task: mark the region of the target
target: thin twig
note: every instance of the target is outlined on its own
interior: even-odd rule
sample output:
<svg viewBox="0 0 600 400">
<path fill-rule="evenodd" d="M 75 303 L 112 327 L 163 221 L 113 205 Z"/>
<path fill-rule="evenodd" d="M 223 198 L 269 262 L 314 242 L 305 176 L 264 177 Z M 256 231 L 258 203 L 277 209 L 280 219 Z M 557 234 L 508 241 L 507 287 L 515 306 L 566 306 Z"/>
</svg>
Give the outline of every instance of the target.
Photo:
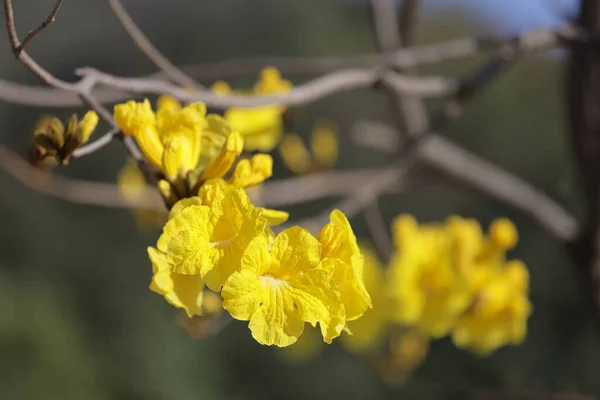
<svg viewBox="0 0 600 400">
<path fill-rule="evenodd" d="M 133 202 L 123 197 L 117 185 L 108 183 L 91 182 L 66 178 L 49 173 L 34 167 L 4 146 L 0 144 L 0 168 L 24 185 L 38 192 L 73 203 L 116 208 L 134 208 L 161 211 L 165 210 L 157 191 L 151 187 L 144 190 L 138 200 Z"/>
<path fill-rule="evenodd" d="M 94 152 L 106 146 L 113 140 L 115 136 L 120 134 L 120 130 L 115 128 L 111 130 L 102 136 L 98 139 L 88 144 L 78 148 L 72 153 L 72 158 L 77 158 L 85 156 Z"/>
<path fill-rule="evenodd" d="M 20 53 L 28 44 L 38 34 L 50 24 L 55 21 L 56 15 L 64 0 L 58 0 L 53 8 L 51 12 L 45 20 L 37 27 L 29 32 L 18 47 L 12 49 L 15 57 L 18 57 Z"/>
<path fill-rule="evenodd" d="M 377 199 L 365 207 L 364 214 L 373 242 L 376 247 L 378 254 L 385 260 L 389 260 L 392 254 L 392 244 L 390 239 L 389 230 L 378 206 Z"/>
<path fill-rule="evenodd" d="M 186 74 L 165 57 L 149 40 L 129 15 L 119 0 L 107 0 L 111 8 L 127 32 L 138 48 L 145 54 L 147 58 L 163 72 L 168 79 L 184 87 L 198 89 L 203 88 L 196 81 Z"/>
</svg>

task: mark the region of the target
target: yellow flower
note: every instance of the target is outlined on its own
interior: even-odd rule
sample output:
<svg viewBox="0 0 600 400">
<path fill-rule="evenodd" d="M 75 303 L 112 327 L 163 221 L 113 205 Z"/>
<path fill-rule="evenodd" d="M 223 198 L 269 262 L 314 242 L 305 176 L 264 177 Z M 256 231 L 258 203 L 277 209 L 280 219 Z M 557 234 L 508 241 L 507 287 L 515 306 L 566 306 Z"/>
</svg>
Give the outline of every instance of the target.
<svg viewBox="0 0 600 400">
<path fill-rule="evenodd" d="M 147 98 L 143 103 L 138 103 L 132 100 L 115 106 L 114 111 L 114 119 L 123 133 L 134 137 L 146 157 L 156 166 L 162 170 L 168 181 L 174 184 L 179 191 L 184 190 L 182 181 L 189 178 L 188 174 L 198 168 L 204 168 L 207 164 L 223 146 L 231 131 L 217 116 L 206 115 L 206 106 L 201 103 L 193 103 L 184 107 L 174 98 L 163 96 L 157 100 L 158 109 L 155 114 Z M 164 186 L 163 193 L 168 189 Z"/>
<path fill-rule="evenodd" d="M 342 212 L 336 209 L 330 213 L 330 223 L 324 226 L 319 235 L 319 241 L 322 246 L 321 258 L 325 260 L 330 259 L 339 260 L 335 265 L 333 277 L 340 291 L 341 297 L 341 303 L 330 321 L 326 323 L 321 323 L 322 333 L 327 343 L 338 336 L 345 325 L 345 321 L 352 321 L 362 316 L 368 308 L 372 307 L 371 299 L 365 287 L 363 279 L 363 258 L 348 220 Z"/>
<path fill-rule="evenodd" d="M 193 200 L 187 199 L 172 212 L 172 216 L 165 226 L 163 234 L 158 241 L 159 250 L 163 246 L 169 262 L 177 273 L 188 275 L 200 275 L 211 290 L 218 291 L 230 275 L 239 268 L 241 258 L 247 246 L 254 237 L 265 234 L 266 222 L 259 210 L 252 205 L 243 189 L 232 188 L 228 190 L 222 190 L 213 199 L 203 198 Z M 204 191 L 209 192 L 210 184 Z M 202 204 L 189 204 L 195 202 Z"/>
<path fill-rule="evenodd" d="M 233 273 L 222 289 L 223 306 L 235 319 L 249 321 L 249 327 L 255 340 L 262 344 L 284 347 L 295 343 L 303 332 L 306 323 L 316 324 L 329 318 L 330 311 L 335 308 L 339 301 L 339 292 L 332 277 L 334 260 L 320 260 L 321 247 L 318 241 L 307 231 L 296 226 L 281 232 L 277 237 L 270 250 L 266 235 L 256 237 L 248 247 L 241 261 L 242 269 Z"/>
<path fill-rule="evenodd" d="M 224 116 L 230 125 L 232 130 L 240 132 L 243 136 L 246 150 L 254 150 L 269 151 L 275 147 L 280 140 L 283 133 L 283 123 L 282 116 L 286 108 L 278 105 L 268 105 L 254 108 L 230 108 L 225 111 Z M 285 93 L 291 90 L 292 86 L 291 82 L 281 79 L 280 72 L 273 68 L 265 68 L 261 74 L 261 78 L 249 95 L 270 95 L 274 94 Z M 226 82 L 218 81 L 213 84 L 212 89 L 215 93 L 224 95 L 229 94 L 233 91 Z"/>
<path fill-rule="evenodd" d="M 496 349 L 506 344 L 519 344 L 525 339 L 527 328 L 527 319 L 533 310 L 528 297 L 528 273 L 524 264 L 517 260 L 508 262 L 503 270 L 479 292 L 474 304 L 459 320 L 452 333 L 452 338 L 457 347 L 471 349 L 480 356 L 488 355 Z"/>
<path fill-rule="evenodd" d="M 468 305 L 471 298 L 471 294 L 456 267 L 453 257 L 454 244 L 452 235 L 442 226 L 434 225 L 425 225 L 420 227 L 412 217 L 404 215 L 395 220 L 393 225 L 394 239 L 399 251 L 393 256 L 389 270 L 390 294 L 394 304 L 392 316 L 397 322 L 408 325 L 415 325 L 435 338 L 442 337 L 449 332 Z"/>
<path fill-rule="evenodd" d="M 124 167 L 120 170 L 117 181 L 119 189 L 121 193 L 129 203 L 134 204 L 144 196 L 147 183 L 135 160 L 129 157 Z M 150 229 L 163 226 L 167 219 L 167 212 L 156 211 L 143 209 L 134 209 L 133 211 L 137 222 L 140 229 Z"/>
<path fill-rule="evenodd" d="M 331 124 L 321 122 L 314 127 L 311 135 L 310 152 L 301 137 L 294 133 L 289 133 L 285 135 L 279 147 L 279 151 L 282 159 L 287 168 L 295 174 L 299 175 L 331 169 L 335 164 L 338 158 L 338 149 L 339 147 L 336 132 Z"/>
<path fill-rule="evenodd" d="M 386 293 L 384 277 L 384 272 L 380 262 L 372 250 L 361 246 L 361 252 L 364 258 L 364 280 L 366 289 L 370 293 L 373 305 L 372 309 L 366 311 L 362 317 L 354 321 L 348 322 L 348 327 L 352 335 L 342 335 L 342 344 L 351 351 L 358 352 L 363 352 L 371 350 L 381 342 L 387 332 L 389 325 L 389 302 Z"/>
</svg>

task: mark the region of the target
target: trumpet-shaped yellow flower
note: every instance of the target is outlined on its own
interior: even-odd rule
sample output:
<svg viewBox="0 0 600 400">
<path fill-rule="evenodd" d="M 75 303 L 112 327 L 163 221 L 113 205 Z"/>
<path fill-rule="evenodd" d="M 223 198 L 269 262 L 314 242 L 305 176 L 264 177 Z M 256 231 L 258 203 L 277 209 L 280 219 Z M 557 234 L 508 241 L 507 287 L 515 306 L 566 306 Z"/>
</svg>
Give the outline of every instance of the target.
<svg viewBox="0 0 600 400">
<path fill-rule="evenodd" d="M 432 225 L 419 227 L 414 218 L 405 215 L 399 217 L 394 223 L 393 227 L 398 253 L 393 257 L 389 271 L 390 294 L 394 304 L 393 318 L 398 322 L 408 325 L 415 325 L 435 338 L 442 337 L 448 333 L 469 304 L 471 294 L 455 265 L 453 257 L 454 242 L 451 234 L 442 226 Z"/>
<path fill-rule="evenodd" d="M 243 257 L 241 270 L 234 272 L 226 283 L 221 293 L 224 300 L 223 306 L 235 319 L 248 321 L 252 336 L 261 344 L 285 347 L 295 343 L 303 332 L 306 322 L 315 324 L 330 318 L 330 313 L 339 302 L 339 292 L 332 276 L 336 261 L 331 259 L 320 260 L 321 247 L 318 241 L 307 231 L 297 226 L 286 230 L 278 235 L 270 250 L 266 235 L 256 237 L 248 247 Z"/>
<path fill-rule="evenodd" d="M 352 321 L 362 316 L 368 308 L 372 307 L 371 298 L 365 287 L 363 279 L 363 258 L 350 224 L 345 215 L 340 210 L 334 210 L 330 215 L 330 223 L 324 226 L 319 235 L 319 241 L 322 246 L 321 258 L 326 259 L 334 259 L 339 261 L 335 265 L 333 277 L 340 291 L 341 297 L 341 303 L 332 317 L 334 319 L 328 323 L 321 323 L 322 330 L 326 341 L 329 342 L 340 334 L 345 325 L 345 321 Z"/>
<path fill-rule="evenodd" d="M 176 188 L 182 190 L 180 181 L 187 178 L 189 173 L 197 169 L 206 167 L 208 160 L 203 160 L 203 155 L 209 154 L 209 159 L 214 158 L 215 153 L 221 149 L 231 131 L 217 116 L 206 115 L 206 106 L 201 103 L 193 103 L 184 107 L 174 98 L 164 96 L 158 99 L 158 109 L 155 114 L 147 98 L 143 103 L 138 103 L 132 100 L 125 103 L 116 105 L 114 109 L 114 119 L 123 133 L 134 137 L 145 155 L 151 162 L 163 171 L 168 181 L 180 186 Z M 164 186 L 163 193 L 168 190 Z"/>
<path fill-rule="evenodd" d="M 254 237 L 264 234 L 266 223 L 259 210 L 252 205 L 243 189 L 234 188 L 223 192 L 210 201 L 202 201 L 201 205 L 195 204 L 190 205 L 190 201 L 176 209 L 174 216 L 165 225 L 163 234 L 158 241 L 158 248 L 164 247 L 169 263 L 173 264 L 173 270 L 178 273 L 188 275 L 200 275 L 211 290 L 218 291 L 230 275 L 239 268 L 242 255 L 247 246 Z"/>
<path fill-rule="evenodd" d="M 365 286 L 372 299 L 372 309 L 365 311 L 364 315 L 356 320 L 348 323 L 348 327 L 352 335 L 342 335 L 342 342 L 345 347 L 351 351 L 358 352 L 363 352 L 371 350 L 381 342 L 387 332 L 390 323 L 389 316 L 389 301 L 387 297 L 386 288 L 383 269 L 378 258 L 371 249 L 361 246 L 361 252 L 364 258 L 364 271 L 363 271 Z"/>
<path fill-rule="evenodd" d="M 282 116 L 286 108 L 278 105 L 269 105 L 252 108 L 230 108 L 225 111 L 224 116 L 233 130 L 241 133 L 245 139 L 244 143 L 247 150 L 255 150 L 268 151 L 274 148 L 280 140 L 283 133 L 283 123 Z M 269 95 L 285 93 L 291 90 L 292 86 L 291 82 L 281 79 L 280 72 L 273 68 L 266 68 L 262 71 L 260 79 L 249 94 L 252 95 Z M 226 95 L 232 92 L 231 88 L 226 82 L 218 81 L 213 84 L 212 89 L 214 93 Z"/>
<path fill-rule="evenodd" d="M 528 297 L 528 273 L 524 264 L 519 261 L 509 261 L 495 279 L 491 280 L 478 294 L 474 304 L 459 320 L 452 333 L 452 338 L 457 347 L 471 349 L 477 354 L 483 356 L 488 355 L 499 347 L 508 344 L 519 344 L 525 339 L 527 328 L 527 318 L 531 315 L 532 307 Z"/>
</svg>

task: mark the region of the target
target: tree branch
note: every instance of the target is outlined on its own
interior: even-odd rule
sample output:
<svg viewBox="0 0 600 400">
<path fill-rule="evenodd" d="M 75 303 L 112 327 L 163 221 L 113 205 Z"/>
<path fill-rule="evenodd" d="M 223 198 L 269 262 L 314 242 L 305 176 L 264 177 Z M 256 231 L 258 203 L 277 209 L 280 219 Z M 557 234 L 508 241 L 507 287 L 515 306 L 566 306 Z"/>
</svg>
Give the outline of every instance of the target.
<svg viewBox="0 0 600 400">
<path fill-rule="evenodd" d="M 554 236 L 563 242 L 567 242 L 576 237 L 578 230 L 578 221 L 560 205 L 543 193 L 522 179 L 463 149 L 449 140 L 439 135 L 433 135 L 426 139 L 419 153 L 419 160 L 426 165 L 434 168 L 444 175 L 451 177 L 500 202 L 521 211 L 535 219 L 538 223 Z M 368 121 L 360 121 L 352 130 L 351 136 L 353 141 L 362 146 L 385 152 L 392 152 L 397 146 L 397 134 L 394 128 L 380 123 Z"/>
<path fill-rule="evenodd" d="M 135 23 L 129 15 L 119 0 L 107 0 L 110 7 L 119 20 L 122 25 L 137 46 L 155 66 L 159 68 L 169 80 L 184 87 L 198 89 L 203 87 L 168 60 L 149 40 L 142 31 Z"/>
</svg>

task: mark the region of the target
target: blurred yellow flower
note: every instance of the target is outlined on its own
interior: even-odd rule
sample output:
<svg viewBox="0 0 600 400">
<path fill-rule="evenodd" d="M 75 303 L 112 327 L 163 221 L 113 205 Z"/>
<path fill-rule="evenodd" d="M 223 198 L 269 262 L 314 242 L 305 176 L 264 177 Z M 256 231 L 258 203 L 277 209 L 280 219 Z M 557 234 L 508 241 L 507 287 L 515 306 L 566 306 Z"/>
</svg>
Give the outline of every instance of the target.
<svg viewBox="0 0 600 400">
<path fill-rule="evenodd" d="M 460 316 L 469 304 L 471 293 L 456 268 L 453 257 L 453 244 L 452 235 L 440 225 L 427 225 L 419 226 L 415 219 L 404 214 L 393 222 L 394 237 L 398 252 L 393 256 L 389 271 L 390 295 L 394 303 L 394 309 L 392 316 L 397 322 L 408 325 L 415 325 L 433 337 L 438 338 L 448 334 Z"/>
<path fill-rule="evenodd" d="M 145 195 L 145 188 L 148 186 L 146 180 L 134 159 L 129 158 L 118 174 L 117 183 L 120 191 L 127 201 L 134 205 Z M 133 208 L 133 212 L 140 229 L 147 230 L 163 226 L 167 220 L 168 215 L 167 211 L 157 211 Z"/>
<path fill-rule="evenodd" d="M 319 235 L 319 241 L 322 246 L 321 258 L 325 260 L 334 259 L 338 261 L 335 265 L 333 277 L 340 291 L 341 303 L 330 321 L 321 322 L 321 329 L 326 342 L 330 343 L 333 338 L 337 337 L 345 326 L 345 322 L 355 320 L 363 315 L 367 309 L 372 307 L 371 298 L 365 287 L 363 279 L 363 258 L 350 224 L 345 215 L 337 209 L 330 213 L 330 223 L 324 226 Z"/>
<path fill-rule="evenodd" d="M 270 151 L 278 144 L 283 133 L 283 114 L 287 108 L 279 105 L 269 105 L 253 108 L 228 108 L 223 115 L 234 131 L 239 131 L 243 135 L 246 150 Z M 288 93 L 292 88 L 291 82 L 282 79 L 278 70 L 268 66 L 261 73 L 260 79 L 248 94 L 256 96 Z M 226 82 L 218 81 L 213 84 L 212 88 L 213 92 L 224 95 L 232 93 L 232 89 Z"/>
<path fill-rule="evenodd" d="M 305 323 L 316 324 L 329 318 L 330 313 L 338 304 L 340 295 L 333 278 L 334 261 L 330 259 L 320 260 L 321 247 L 318 241 L 307 231 L 298 227 L 292 227 L 279 234 L 270 249 L 266 235 L 255 237 L 247 249 L 241 261 L 241 270 L 234 272 L 226 283 L 221 293 L 224 300 L 223 306 L 235 319 L 250 321 L 249 326 L 253 337 L 261 344 L 285 347 L 295 343 L 304 331 Z"/>
<path fill-rule="evenodd" d="M 366 310 L 362 317 L 354 321 L 348 322 L 348 327 L 351 334 L 341 336 L 343 346 L 349 350 L 355 352 L 364 352 L 372 350 L 382 341 L 388 330 L 390 323 L 389 315 L 390 309 L 389 299 L 387 298 L 386 287 L 383 268 L 376 254 L 369 248 L 361 246 L 361 252 L 364 258 L 364 268 L 363 273 L 365 286 L 372 299 L 372 309 Z"/>
<path fill-rule="evenodd" d="M 477 354 L 483 356 L 488 355 L 499 347 L 508 344 L 518 345 L 525 339 L 527 328 L 527 320 L 533 310 L 528 297 L 528 272 L 526 266 L 518 260 L 508 261 L 502 270 L 479 291 L 473 305 L 459 320 L 452 333 L 452 338 L 457 347 L 471 349 Z"/>
<path fill-rule="evenodd" d="M 280 155 L 287 168 L 296 175 L 302 175 L 315 172 L 324 171 L 332 168 L 337 161 L 339 148 L 337 135 L 331 123 L 318 122 L 313 129 L 311 137 L 311 150 L 310 152 L 301 137 L 294 133 L 287 133 L 281 142 L 279 148 Z"/>
</svg>

